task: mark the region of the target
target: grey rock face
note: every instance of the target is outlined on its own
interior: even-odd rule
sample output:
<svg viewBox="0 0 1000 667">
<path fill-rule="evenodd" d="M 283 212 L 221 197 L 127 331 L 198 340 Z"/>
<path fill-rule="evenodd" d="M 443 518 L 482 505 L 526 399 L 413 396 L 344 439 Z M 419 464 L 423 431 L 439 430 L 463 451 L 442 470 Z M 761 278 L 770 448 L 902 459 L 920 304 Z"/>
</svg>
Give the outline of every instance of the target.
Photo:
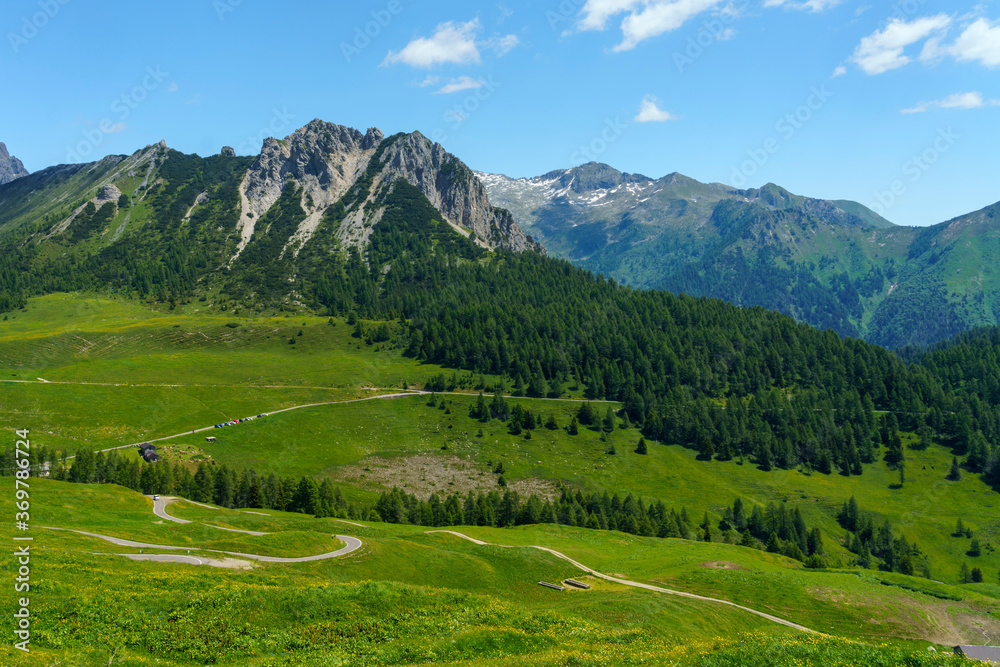
<svg viewBox="0 0 1000 667">
<path fill-rule="evenodd" d="M 354 195 L 336 233 L 340 241 L 348 247 L 363 244 L 382 215 L 381 200 L 396 179 L 402 178 L 420 190 L 451 226 L 466 236 L 472 234 L 484 246 L 511 250 L 540 249 L 518 226 L 511 215 L 490 205 L 485 189 L 470 169 L 455 157 L 417 132 L 386 138 L 381 130 L 370 127 L 366 133 L 316 119 L 282 140 L 271 138 L 265 140 L 260 156 L 249 169 L 240 187 L 242 204 L 240 252 L 250 239 L 256 223 L 278 199 L 290 180 L 303 189 L 302 206 L 308 215 L 290 241 L 299 247 L 309 239 L 320 223 L 324 212 L 357 186 L 362 185 L 367 189 Z"/>
<path fill-rule="evenodd" d="M 28 175 L 29 173 L 19 159 L 9 154 L 6 145 L 0 141 L 0 185 L 10 182 L 18 178 Z"/>
<path fill-rule="evenodd" d="M 232 147 L 228 146 L 223 146 L 220 152 L 220 155 L 228 157 L 235 157 L 235 151 Z"/>
<path fill-rule="evenodd" d="M 109 201 L 117 203 L 118 200 L 122 194 L 118 187 L 112 184 L 107 184 L 102 186 L 94 200 L 93 200 L 98 207 L 102 204 Z"/>
</svg>

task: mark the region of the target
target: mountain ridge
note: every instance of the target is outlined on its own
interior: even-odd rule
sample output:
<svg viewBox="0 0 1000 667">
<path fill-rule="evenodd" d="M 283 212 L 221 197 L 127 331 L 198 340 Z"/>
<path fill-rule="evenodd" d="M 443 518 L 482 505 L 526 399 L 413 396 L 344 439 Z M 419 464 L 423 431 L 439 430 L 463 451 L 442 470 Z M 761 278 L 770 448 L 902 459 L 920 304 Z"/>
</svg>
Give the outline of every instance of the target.
<svg viewBox="0 0 1000 667">
<path fill-rule="evenodd" d="M 897 226 L 855 201 L 817 199 L 793 194 L 775 184 L 744 190 L 717 183 L 705 184 L 675 172 L 655 180 L 641 175 L 629 175 L 597 162 L 553 172 L 538 177 L 517 179 L 477 171 L 493 201 L 511 211 L 519 223 L 558 256 L 632 286 L 719 297 L 740 305 L 772 307 L 810 324 L 892 347 L 932 343 L 966 329 L 1000 323 L 1000 275 L 992 268 L 996 254 L 989 207 L 927 229 Z M 942 253 L 952 259 L 941 263 Z"/>
<path fill-rule="evenodd" d="M 492 205 L 483 186 L 462 161 L 418 132 L 386 136 L 376 128 L 361 131 L 316 119 L 282 139 L 267 138 L 258 157 L 236 156 L 231 149 L 204 158 L 171 150 L 164 140 L 127 156 L 110 156 L 82 165 L 57 165 L 0 187 L 0 244 L 6 253 L 0 267 L 11 271 L 5 284 L 0 284 L 0 308 L 22 305 L 25 295 L 107 284 L 165 300 L 220 289 L 257 307 L 300 303 L 314 279 L 326 286 L 341 283 L 348 258 L 358 255 L 363 263 L 389 266 L 387 257 L 409 252 L 424 259 L 437 253 L 469 259 L 484 251 L 545 252 L 505 211 Z"/>
<path fill-rule="evenodd" d="M 9 154 L 7 146 L 4 142 L 0 142 L 0 185 L 2 185 L 29 174 L 21 161 L 16 157 Z"/>
</svg>

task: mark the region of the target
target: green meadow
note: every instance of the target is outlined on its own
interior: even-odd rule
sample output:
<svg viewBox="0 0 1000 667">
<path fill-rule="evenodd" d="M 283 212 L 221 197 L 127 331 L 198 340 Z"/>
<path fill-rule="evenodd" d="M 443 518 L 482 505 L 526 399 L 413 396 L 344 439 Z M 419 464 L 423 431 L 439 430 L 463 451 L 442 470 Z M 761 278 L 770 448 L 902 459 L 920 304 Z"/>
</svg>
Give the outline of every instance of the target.
<svg viewBox="0 0 1000 667">
<path fill-rule="evenodd" d="M 874 660 L 858 664 L 894 664 L 892 656 L 925 655 L 928 644 L 943 647 L 971 628 L 1000 625 L 997 600 L 970 586 L 927 587 L 925 580 L 897 576 L 899 585 L 889 585 L 874 573 L 806 571 L 797 561 L 737 546 L 654 539 L 555 526 L 506 529 L 463 527 L 459 531 L 498 545 L 546 545 L 613 576 L 719 597 L 781 616 L 835 637 L 810 637 L 729 606 L 636 589 L 598 579 L 549 554 L 536 549 L 483 546 L 416 526 L 354 524 L 270 511 L 258 514 L 174 502 L 168 511 L 195 524 L 161 523 L 147 498 L 123 488 L 34 480 L 32 498 L 36 524 L 32 576 L 33 652 L 23 657 L 6 644 L 0 652 L 11 665 L 104 665 L 111 655 L 126 665 L 453 664 L 457 665 L 656 664 L 669 658 L 679 665 L 703 664 L 708 655 L 744 652 L 748 647 L 784 647 L 790 666 L 804 655 L 827 655 L 828 664 L 848 664 L 860 654 Z M 337 547 L 334 533 L 360 537 L 363 548 L 341 559 L 293 564 L 260 563 L 245 571 L 168 563 L 134 562 L 114 554 L 136 551 L 79 534 L 41 529 L 44 524 L 191 548 L 191 554 L 213 555 L 203 549 L 291 555 Z M 590 590 L 557 592 L 537 586 L 538 581 L 560 582 L 570 576 L 593 585 Z M 215 526 L 266 531 L 268 536 L 234 535 L 223 540 Z M 14 511 L 6 495 L 0 502 L 3 512 Z M 3 565 L 6 577 L 14 574 L 9 558 Z"/>
<path fill-rule="evenodd" d="M 635 495 L 717 520 L 734 499 L 799 507 L 808 525 L 821 527 L 832 570 L 806 570 L 798 561 L 734 545 L 659 539 L 549 525 L 501 529 L 462 526 L 454 529 L 487 542 L 518 547 L 547 546 L 614 576 L 731 601 L 806 625 L 831 637 L 810 638 L 733 608 L 630 588 L 584 575 L 568 563 L 536 549 L 484 547 L 418 526 L 348 523 L 262 509 L 266 515 L 174 503 L 168 511 L 192 524 L 165 523 L 152 514 L 152 501 L 124 488 L 32 480 L 37 651 L 26 657 L 0 648 L 3 665 L 103 664 L 144 665 L 483 665 L 754 664 L 752 655 L 776 655 L 774 664 L 949 664 L 924 649 L 1000 635 L 1000 527 L 999 496 L 972 474 L 946 481 L 952 454 L 936 443 L 922 452 L 908 448 L 905 484 L 882 462 L 865 465 L 863 476 L 826 475 L 805 469 L 762 471 L 749 461 L 698 461 L 695 452 L 673 444 L 650 442 L 647 456 L 634 453 L 639 431 L 619 421 L 611 434 L 584 427 L 574 436 L 565 430 L 581 401 L 512 398 L 543 421 L 552 415 L 559 427 L 512 435 L 500 422 L 481 423 L 469 416 L 480 377 L 406 359 L 397 340 L 367 345 L 344 320 L 284 313 L 252 318 L 223 314 L 194 302 L 169 310 L 132 301 L 84 295 L 53 295 L 35 299 L 0 323 L 0 421 L 7 429 L 28 428 L 36 447 L 104 449 L 167 436 L 167 460 L 208 461 L 280 475 L 331 478 L 352 501 L 370 502 L 395 483 L 419 497 L 497 485 L 493 467 L 503 461 L 507 483 L 522 493 L 558 494 L 559 488 Z M 933 580 L 853 568 L 834 514 L 852 494 L 862 509 L 890 522 L 927 555 Z M 135 551 L 75 533 L 41 530 L 44 525 L 189 548 L 300 557 L 339 549 L 337 534 L 357 536 L 365 547 L 343 559 L 233 570 L 128 560 L 114 554 Z M 421 387 L 439 373 L 458 379 L 458 393 L 392 398 L 356 400 Z M 548 592 L 537 581 L 560 581 L 569 576 L 594 584 L 590 591 Z M 190 433 L 225 420 L 317 403 L 232 427 Z M 985 546 L 980 557 L 966 556 L 971 540 L 950 536 L 959 517 Z M 961 563 L 982 568 L 985 583 L 957 585 Z M 259 537 L 221 531 L 216 526 L 272 533 Z M 12 494 L 4 493 L 0 507 L 12 514 Z"/>
</svg>

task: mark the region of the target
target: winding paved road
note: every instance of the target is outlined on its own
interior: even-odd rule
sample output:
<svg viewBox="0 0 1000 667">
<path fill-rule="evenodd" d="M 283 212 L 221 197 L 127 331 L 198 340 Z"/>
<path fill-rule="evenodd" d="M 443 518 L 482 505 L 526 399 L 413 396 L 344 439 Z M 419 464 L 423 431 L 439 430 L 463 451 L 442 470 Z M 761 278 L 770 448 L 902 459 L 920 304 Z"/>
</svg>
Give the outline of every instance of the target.
<svg viewBox="0 0 1000 667">
<path fill-rule="evenodd" d="M 219 508 L 188 500 L 183 498 L 170 496 L 160 496 L 156 498 L 147 495 L 154 501 L 153 513 L 160 518 L 181 524 L 187 524 L 192 522 L 168 515 L 166 511 L 166 506 L 174 501 L 182 500 L 201 507 L 218 510 Z M 247 534 L 255 536 L 263 536 L 271 533 L 255 531 L 227 528 L 210 524 L 202 524 L 210 527 L 225 531 L 239 533 Z"/>
<path fill-rule="evenodd" d="M 598 578 L 623 585 L 686 598 L 726 605 L 759 616 L 775 623 L 807 633 L 820 634 L 816 631 L 806 627 L 767 613 L 733 603 L 729 601 L 661 587 L 623 579 L 601 573 L 578 562 L 562 553 L 546 547 L 532 545 L 522 548 L 532 548 L 547 552 Z M 494 546 L 504 548 L 519 548 L 511 545 L 498 545 L 479 540 L 455 531 L 445 530 L 433 530 L 426 533 L 446 533 L 472 542 L 482 546 Z"/>
<path fill-rule="evenodd" d="M 346 545 L 338 550 L 318 555 L 301 557 L 277 557 L 185 546 L 162 545 L 132 541 L 84 531 L 43 526 L 44 529 L 71 532 L 104 540 L 118 546 L 143 549 L 144 548 L 176 551 L 185 550 L 189 552 L 192 550 L 223 554 L 256 560 L 261 562 L 282 563 L 296 563 L 325 560 L 344 556 L 361 548 L 364 544 L 358 539 L 350 536 L 334 535 Z M 228 566 L 226 561 L 175 554 L 116 554 L 135 560 L 144 560 L 162 562 L 179 562 L 199 565 L 204 564 L 220 567 Z M 153 500 L 153 514 L 160 518 L 181 524 L 189 524 L 193 522 L 168 515 L 165 508 L 171 501 L 187 499 L 170 496 L 160 496 Z M 242 530 L 204 524 L 210 527 L 225 531 L 261 536 L 270 534 L 265 532 Z M 215 509 L 219 508 L 191 501 L 187 501 L 200 506 Z"/>
<path fill-rule="evenodd" d="M 116 545 L 133 548 L 144 548 L 170 550 L 193 550 L 215 553 L 221 553 L 265 562 L 280 563 L 296 563 L 325 560 L 349 554 L 361 547 L 363 543 L 358 539 L 350 536 L 334 535 L 345 543 L 344 547 L 335 551 L 312 556 L 288 558 L 267 556 L 195 547 L 162 545 L 138 542 L 77 530 L 43 526 L 44 529 L 77 533 L 87 536 L 101 539 Z M 163 554 L 150 554 L 147 556 L 161 555 Z"/>
</svg>

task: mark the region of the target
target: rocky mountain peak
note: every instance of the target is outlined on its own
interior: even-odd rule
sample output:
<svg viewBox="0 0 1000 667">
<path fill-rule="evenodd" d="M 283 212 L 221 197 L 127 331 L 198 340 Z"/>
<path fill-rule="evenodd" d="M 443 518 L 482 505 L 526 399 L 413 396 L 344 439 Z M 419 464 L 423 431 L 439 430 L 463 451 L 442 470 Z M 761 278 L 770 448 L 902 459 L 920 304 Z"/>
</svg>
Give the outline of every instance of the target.
<svg viewBox="0 0 1000 667">
<path fill-rule="evenodd" d="M 645 183 L 653 180 L 641 174 L 624 173 L 606 164 L 593 161 L 582 165 L 568 169 L 549 172 L 539 178 L 546 180 L 556 180 L 561 188 L 567 188 L 576 193 L 582 193 L 610 189 L 626 183 Z"/>
<path fill-rule="evenodd" d="M 28 175 L 29 173 L 19 159 L 9 154 L 6 145 L 0 141 L 0 185 L 10 182 L 18 178 Z"/>
<path fill-rule="evenodd" d="M 290 181 L 302 188 L 302 207 L 308 216 L 295 233 L 294 240 L 298 247 L 308 241 L 321 223 L 325 212 L 352 191 L 350 202 L 337 232 L 340 242 L 348 246 L 364 243 L 381 216 L 381 201 L 395 179 L 402 178 L 416 187 L 457 231 L 466 235 L 473 232 L 483 245 L 520 251 L 534 246 L 509 215 L 495 210 L 481 184 L 461 161 L 419 133 L 399 134 L 386 138 L 381 130 L 371 127 L 364 134 L 352 128 L 315 119 L 283 139 L 267 138 L 257 159 L 249 169 L 240 187 L 242 206 L 240 223 L 241 237 L 238 254 L 253 236 L 256 223 L 278 199 Z M 362 186 L 366 191 L 354 191 L 355 186 Z"/>
<path fill-rule="evenodd" d="M 220 155 L 226 157 L 235 157 L 235 150 L 230 146 L 223 146 L 220 152 Z"/>
</svg>

